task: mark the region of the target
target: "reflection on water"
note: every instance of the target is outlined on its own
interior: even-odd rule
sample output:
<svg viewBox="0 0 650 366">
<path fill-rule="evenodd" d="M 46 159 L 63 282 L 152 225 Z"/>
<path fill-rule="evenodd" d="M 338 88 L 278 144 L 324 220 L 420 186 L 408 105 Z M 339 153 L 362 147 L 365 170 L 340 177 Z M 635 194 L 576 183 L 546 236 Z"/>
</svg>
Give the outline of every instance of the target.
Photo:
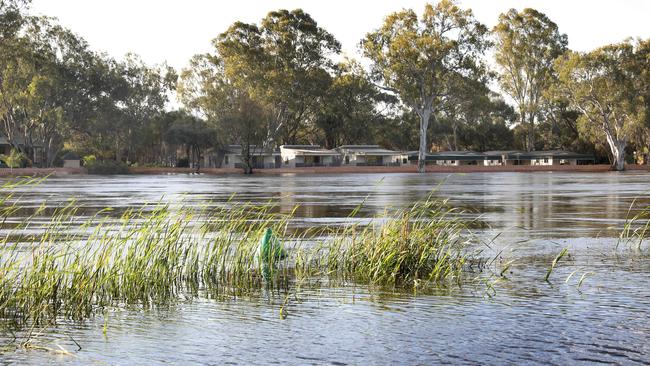
<svg viewBox="0 0 650 366">
<path fill-rule="evenodd" d="M 37 338 L 42 344 L 74 351 L 74 356 L 59 356 L 46 352 L 18 350 L 0 356 L 0 362 L 39 365 L 52 362 L 72 364 L 243 364 L 258 363 L 299 364 L 429 364 L 437 362 L 499 364 L 563 364 L 603 362 L 617 364 L 650 363 L 650 276 L 650 261 L 644 248 L 640 252 L 625 248 L 615 251 L 616 237 L 635 198 L 643 205 L 649 204 L 650 175 L 641 173 L 610 174 L 524 173 L 482 173 L 456 175 L 426 174 L 357 175 L 217 176 L 54 177 L 34 189 L 20 189 L 22 200 L 37 208 L 43 201 L 53 207 L 64 204 L 74 196 L 85 208 L 81 214 L 89 215 L 106 206 L 122 209 L 159 201 L 197 205 L 223 205 L 235 194 L 234 201 L 276 202 L 283 213 L 298 205 L 295 226 L 340 223 L 354 208 L 363 203 L 362 216 L 370 216 L 391 208 L 403 207 L 430 194 L 449 199 L 452 205 L 468 209 L 467 217 L 478 217 L 490 226 L 480 232 L 488 238 L 501 233 L 495 242 L 495 250 L 501 251 L 501 262 L 514 260 L 506 280 L 498 283 L 496 296 L 486 298 L 483 288 L 465 288 L 438 295 L 391 293 L 351 286 L 315 289 L 296 289 L 286 299 L 285 320 L 278 314 L 285 299 L 272 296 L 227 301 L 189 300 L 153 311 L 121 309 L 82 323 L 62 323 Z M 565 246 L 573 254 L 557 267 L 548 284 L 542 280 L 553 257 Z M 80 352 L 71 338 L 81 343 Z M 105 320 L 109 326 L 104 337 Z"/>
</svg>

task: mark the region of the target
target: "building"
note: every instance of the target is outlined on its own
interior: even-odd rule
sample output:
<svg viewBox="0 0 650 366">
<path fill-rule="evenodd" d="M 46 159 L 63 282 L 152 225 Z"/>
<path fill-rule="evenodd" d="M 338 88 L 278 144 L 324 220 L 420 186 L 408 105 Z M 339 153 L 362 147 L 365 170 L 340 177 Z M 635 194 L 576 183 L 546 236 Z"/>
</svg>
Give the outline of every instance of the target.
<svg viewBox="0 0 650 366">
<path fill-rule="evenodd" d="M 529 152 L 523 151 L 491 151 L 484 153 L 489 159 L 485 158 L 486 165 L 503 165 L 509 166 L 516 165 L 548 166 L 557 165 L 574 165 L 595 164 L 595 157 L 587 154 L 581 154 L 569 151 L 559 150 L 551 150 L 549 151 L 533 151 Z M 499 164 L 493 163 L 499 160 Z"/>
<path fill-rule="evenodd" d="M 343 145 L 335 149 L 340 153 L 342 161 L 342 165 L 361 166 L 399 166 L 408 162 L 408 155 L 403 153 L 382 148 L 378 145 Z"/>
<path fill-rule="evenodd" d="M 536 151 L 528 152 L 516 150 L 508 150 L 506 151 L 491 151 L 485 152 L 463 151 L 449 151 L 430 153 L 426 153 L 426 163 L 434 165 L 454 166 L 469 165 L 498 166 L 504 165 L 508 166 L 519 165 L 548 166 L 555 165 L 572 165 L 595 164 L 595 157 L 591 155 L 575 153 L 575 152 L 559 150 L 545 151 Z M 413 164 L 417 164 L 418 158 L 418 151 L 413 151 L 408 153 L 408 160 Z"/>
<path fill-rule="evenodd" d="M 299 167 L 314 167 L 337 166 L 341 166 L 341 154 L 335 150 L 322 149 L 319 145 L 280 145 L 280 151 L 282 163 L 282 167 L 292 168 Z"/>
<path fill-rule="evenodd" d="M 209 150 L 204 156 L 204 167 L 219 168 L 233 168 L 244 169 L 244 150 L 241 145 L 228 145 L 224 148 Z M 280 153 L 254 145 L 250 145 L 251 164 L 253 169 L 260 169 L 279 168 L 281 165 L 281 158 Z"/>
<path fill-rule="evenodd" d="M 63 167 L 66 168 L 80 168 L 81 166 L 81 158 L 76 153 L 72 152 L 66 152 L 61 158 L 63 162 Z"/>
<path fill-rule="evenodd" d="M 21 150 L 25 151 L 25 155 L 29 160 L 26 165 L 30 166 L 33 165 L 38 166 L 42 164 L 44 160 L 44 153 L 41 145 L 32 145 L 28 147 L 24 143 L 22 139 L 18 138 L 18 144 Z M 9 155 L 14 147 L 5 136 L 0 136 L 0 155 Z"/>
<path fill-rule="evenodd" d="M 485 155 L 482 153 L 471 151 L 443 151 L 445 152 L 426 153 L 426 164 L 437 165 L 450 166 L 473 165 L 484 165 Z M 418 151 L 413 151 L 408 154 L 408 158 L 413 164 L 417 164 L 418 160 Z"/>
<path fill-rule="evenodd" d="M 5 155 L 9 155 L 11 151 L 12 147 L 12 146 L 6 138 L 7 137 L 1 136 L 0 137 L 0 154 Z"/>
</svg>

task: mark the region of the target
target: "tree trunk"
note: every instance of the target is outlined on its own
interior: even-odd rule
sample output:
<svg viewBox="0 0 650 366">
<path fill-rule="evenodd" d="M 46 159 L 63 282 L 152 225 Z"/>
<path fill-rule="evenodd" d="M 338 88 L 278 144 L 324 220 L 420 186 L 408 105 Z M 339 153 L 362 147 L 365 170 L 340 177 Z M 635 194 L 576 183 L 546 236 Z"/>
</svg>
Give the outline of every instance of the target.
<svg viewBox="0 0 650 366">
<path fill-rule="evenodd" d="M 455 122 L 453 122 L 453 151 L 458 151 L 458 144 L 457 127 L 457 123 Z"/>
<path fill-rule="evenodd" d="M 119 140 L 119 136 L 116 135 L 115 148 L 116 149 L 115 154 L 115 160 L 119 162 L 122 158 L 121 153 L 120 143 Z"/>
<path fill-rule="evenodd" d="M 429 120 L 431 113 L 430 109 L 426 108 L 418 113 L 420 117 L 420 140 L 418 158 L 418 173 L 425 173 L 425 169 L 427 146 L 427 136 L 428 126 Z"/>
<path fill-rule="evenodd" d="M 253 174 L 253 169 L 250 155 L 243 157 L 244 163 L 244 174 Z"/>
<path fill-rule="evenodd" d="M 535 119 L 535 114 L 530 112 L 529 117 L 528 135 L 527 148 L 528 146 L 528 151 L 534 151 L 535 149 L 535 127 L 534 123 Z"/>
<path fill-rule="evenodd" d="M 250 143 L 246 143 L 245 145 L 241 143 L 242 149 L 242 155 L 244 174 L 253 174 L 252 157 L 250 145 Z"/>
<path fill-rule="evenodd" d="M 617 171 L 625 171 L 625 148 L 628 143 L 624 140 L 620 140 L 615 138 L 612 134 L 605 130 L 607 139 L 613 158 L 613 169 Z"/>
</svg>

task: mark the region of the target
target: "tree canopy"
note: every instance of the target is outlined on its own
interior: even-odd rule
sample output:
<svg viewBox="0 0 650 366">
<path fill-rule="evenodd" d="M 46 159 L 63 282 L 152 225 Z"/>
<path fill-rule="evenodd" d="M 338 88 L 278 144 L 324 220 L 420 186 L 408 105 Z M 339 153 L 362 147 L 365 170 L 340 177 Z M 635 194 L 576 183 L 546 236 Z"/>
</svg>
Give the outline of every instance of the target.
<svg viewBox="0 0 650 366">
<path fill-rule="evenodd" d="M 646 109 L 648 87 L 646 78 L 640 77 L 650 66 L 650 61 L 647 56 L 644 43 L 634 43 L 629 41 L 603 47 L 587 53 L 570 52 L 557 60 L 555 66 L 558 73 L 558 82 L 554 91 L 570 103 L 572 107 L 581 112 L 578 127 L 581 133 L 587 136 L 596 143 L 607 143 L 613 158 L 614 165 L 617 170 L 623 170 L 625 162 L 625 149 L 639 131 L 647 128 Z"/>
<path fill-rule="evenodd" d="M 539 118 L 543 95 L 553 78 L 553 63 L 555 59 L 566 51 L 568 39 L 566 35 L 559 32 L 557 25 L 544 14 L 534 9 L 527 8 L 520 12 L 515 9 L 511 9 L 499 17 L 499 22 L 493 30 L 496 38 L 495 51 L 495 60 L 499 68 L 499 80 L 502 90 L 514 100 L 520 117 L 520 124 L 527 129 L 526 147 L 528 151 L 535 150 L 535 125 Z"/>
<path fill-rule="evenodd" d="M 489 45 L 486 39 L 487 28 L 473 18 L 472 11 L 460 9 L 453 1 L 443 0 L 436 4 L 427 4 L 421 18 L 412 10 L 405 10 L 389 15 L 379 29 L 366 35 L 362 43 L 363 54 L 372 61 L 371 69 L 373 78 L 385 88 L 398 96 L 402 102 L 414 111 L 420 118 L 419 171 L 424 171 L 425 154 L 428 149 L 426 138 L 429 120 L 433 113 L 439 110 L 443 100 L 451 94 L 452 84 L 457 75 L 471 77 L 483 70 L 483 63 L 480 57 Z"/>
<path fill-rule="evenodd" d="M 428 3 L 420 14 L 409 8 L 387 15 L 380 27 L 367 33 L 358 45 L 364 61 L 342 54 L 340 42 L 309 14 L 300 9 L 271 11 L 256 23 L 235 22 L 225 29 L 216 29 L 210 52 L 193 56 L 187 68 L 178 71 L 166 65 L 148 65 L 134 53 L 116 59 L 93 49 L 83 37 L 60 25 L 56 19 L 29 15 L 30 0 L 0 0 L 0 134 L 24 165 L 55 166 L 68 151 L 129 164 L 202 167 L 203 162 L 218 161 L 229 144 L 240 144 L 245 171 L 251 172 L 257 152 L 272 150 L 283 144 L 317 144 L 329 148 L 350 144 L 378 144 L 401 151 L 418 150 L 420 172 L 424 170 L 426 152 L 441 150 L 567 149 L 608 158 L 616 169 L 623 169 L 626 160 L 647 163 L 650 159 L 650 40 L 637 39 L 604 46 L 589 52 L 568 51 L 568 38 L 549 17 L 535 9 L 509 10 L 502 14 L 492 32 L 475 19 L 471 9 L 463 9 L 453 0 Z M 493 46 L 495 68 L 491 68 L 486 53 Z"/>
</svg>

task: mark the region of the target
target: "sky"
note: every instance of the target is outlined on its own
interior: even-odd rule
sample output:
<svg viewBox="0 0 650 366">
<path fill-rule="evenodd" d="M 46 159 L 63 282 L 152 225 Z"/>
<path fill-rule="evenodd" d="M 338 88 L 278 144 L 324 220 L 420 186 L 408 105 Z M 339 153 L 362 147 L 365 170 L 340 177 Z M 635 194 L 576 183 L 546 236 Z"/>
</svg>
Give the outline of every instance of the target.
<svg viewBox="0 0 650 366">
<path fill-rule="evenodd" d="M 165 62 L 178 69 L 185 67 L 192 55 L 212 51 L 211 40 L 224 31 L 235 21 L 258 23 L 270 10 L 302 8 L 341 42 L 346 56 L 360 58 L 357 45 L 366 33 L 379 27 L 387 14 L 409 7 L 420 14 L 427 1 L 419 0 L 329 0 L 325 1 L 307 0 L 242 0 L 226 1 L 204 0 L 33 0 L 31 14 L 57 17 L 61 23 L 86 39 L 94 50 L 106 52 L 119 59 L 129 52 L 138 53 L 148 64 L 159 64 Z M 543 12 L 558 25 L 561 32 L 568 34 L 570 49 L 585 51 L 607 44 L 621 41 L 628 37 L 650 38 L 650 0 L 461 0 L 460 6 L 472 8 L 477 19 L 491 28 L 498 20 L 499 14 L 511 8 L 521 9 L 531 7 Z"/>
</svg>

